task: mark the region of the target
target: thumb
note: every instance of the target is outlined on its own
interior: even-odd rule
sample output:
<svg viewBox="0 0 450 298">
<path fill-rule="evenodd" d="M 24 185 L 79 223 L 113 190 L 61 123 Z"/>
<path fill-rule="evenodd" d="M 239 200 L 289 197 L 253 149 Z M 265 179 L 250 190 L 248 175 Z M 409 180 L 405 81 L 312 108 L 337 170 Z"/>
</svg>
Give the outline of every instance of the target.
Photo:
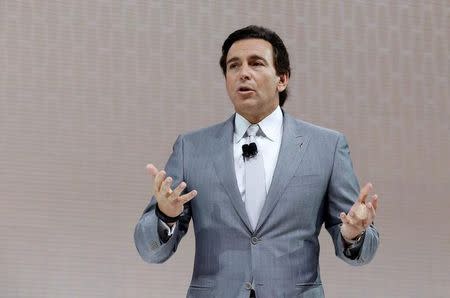
<svg viewBox="0 0 450 298">
<path fill-rule="evenodd" d="M 146 168 L 149 174 L 153 176 L 156 176 L 157 175 L 159 171 L 154 165 L 150 163 L 151 164 L 147 164 Z"/>
</svg>

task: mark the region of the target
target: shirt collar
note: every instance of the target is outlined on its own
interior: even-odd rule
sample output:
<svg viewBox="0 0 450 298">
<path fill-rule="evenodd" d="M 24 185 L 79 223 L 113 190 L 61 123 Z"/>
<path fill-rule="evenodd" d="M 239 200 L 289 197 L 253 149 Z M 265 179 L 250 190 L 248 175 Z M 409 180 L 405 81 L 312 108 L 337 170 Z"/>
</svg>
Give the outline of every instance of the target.
<svg viewBox="0 0 450 298">
<path fill-rule="evenodd" d="M 258 123 L 257 123 L 264 134 L 269 140 L 276 142 L 281 138 L 283 122 L 283 114 L 279 105 L 275 110 Z M 236 112 L 235 121 L 234 138 L 234 142 L 237 143 L 243 138 L 248 128 L 252 124 L 242 116 Z"/>
</svg>

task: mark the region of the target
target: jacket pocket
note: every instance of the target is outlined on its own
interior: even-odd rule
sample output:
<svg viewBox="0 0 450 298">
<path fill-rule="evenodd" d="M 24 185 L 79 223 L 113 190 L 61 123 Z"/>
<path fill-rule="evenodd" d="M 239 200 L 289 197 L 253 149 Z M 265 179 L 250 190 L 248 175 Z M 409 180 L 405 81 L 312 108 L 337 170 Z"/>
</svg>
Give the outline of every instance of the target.
<svg viewBox="0 0 450 298">
<path fill-rule="evenodd" d="M 301 187 L 306 185 L 317 184 L 321 183 L 323 180 L 322 176 L 317 174 L 306 174 L 308 175 L 295 176 L 292 178 L 287 186 L 288 188 L 295 187 Z"/>
<path fill-rule="evenodd" d="M 297 283 L 296 286 L 297 292 L 295 296 L 295 297 L 300 298 L 322 298 L 324 297 L 324 293 L 323 288 L 321 283 Z"/>
<path fill-rule="evenodd" d="M 306 282 L 302 283 L 296 283 L 295 286 L 298 287 L 311 287 L 320 286 L 323 284 L 320 282 Z"/>
<path fill-rule="evenodd" d="M 186 296 L 188 298 L 209 298 L 213 297 L 212 294 L 212 287 L 210 286 L 196 285 L 192 285 L 190 286 L 189 287 L 188 292 Z"/>
<path fill-rule="evenodd" d="M 204 278 L 200 277 L 201 278 L 196 278 L 192 280 L 190 284 L 189 289 L 197 290 L 207 290 L 213 288 L 215 284 L 211 279 Z"/>
</svg>

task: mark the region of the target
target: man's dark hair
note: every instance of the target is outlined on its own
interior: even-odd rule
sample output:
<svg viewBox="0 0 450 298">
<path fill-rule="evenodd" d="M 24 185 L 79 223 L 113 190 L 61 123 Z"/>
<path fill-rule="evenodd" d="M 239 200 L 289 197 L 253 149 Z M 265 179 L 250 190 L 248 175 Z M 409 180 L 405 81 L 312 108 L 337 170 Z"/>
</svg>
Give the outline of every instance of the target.
<svg viewBox="0 0 450 298">
<path fill-rule="evenodd" d="M 270 43 L 273 49 L 273 62 L 277 75 L 286 74 L 289 78 L 290 74 L 290 65 L 288 52 L 282 40 L 274 31 L 260 26 L 251 25 L 238 30 L 230 34 L 223 44 L 222 49 L 222 55 L 220 59 L 220 65 L 225 76 L 226 74 L 226 61 L 228 52 L 232 45 L 237 41 L 245 39 L 262 39 Z M 288 95 L 287 88 L 285 90 L 279 93 L 279 105 L 282 107 Z"/>
</svg>

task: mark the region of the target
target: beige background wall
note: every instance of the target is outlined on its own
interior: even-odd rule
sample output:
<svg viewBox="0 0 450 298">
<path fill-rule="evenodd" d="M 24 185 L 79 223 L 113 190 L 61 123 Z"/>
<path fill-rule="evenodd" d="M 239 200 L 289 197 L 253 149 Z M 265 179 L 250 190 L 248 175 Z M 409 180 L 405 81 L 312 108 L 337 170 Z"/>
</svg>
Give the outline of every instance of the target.
<svg viewBox="0 0 450 298">
<path fill-rule="evenodd" d="M 189 283 L 193 260 L 193 232 L 187 235 L 173 258 L 163 265 L 148 265 L 139 258 L 133 242 L 133 228 L 149 198 L 151 183 L 145 172 L 146 163 L 153 162 L 162 167 L 178 134 L 222 121 L 232 113 L 218 62 L 222 41 L 235 29 L 254 23 L 273 28 L 283 38 L 290 52 L 293 71 L 286 110 L 297 117 L 344 132 L 349 139 L 354 165 L 361 182 L 372 181 L 381 200 L 377 222 L 382 241 L 376 259 L 366 267 L 350 267 L 334 257 L 328 233 L 321 233 L 321 269 L 327 297 L 449 297 L 450 241 L 449 225 L 450 123 L 449 69 L 450 65 L 450 0 L 306 1 L 78 1 L 22 1 L 0 0 L 0 297 L 183 297 Z"/>
</svg>

